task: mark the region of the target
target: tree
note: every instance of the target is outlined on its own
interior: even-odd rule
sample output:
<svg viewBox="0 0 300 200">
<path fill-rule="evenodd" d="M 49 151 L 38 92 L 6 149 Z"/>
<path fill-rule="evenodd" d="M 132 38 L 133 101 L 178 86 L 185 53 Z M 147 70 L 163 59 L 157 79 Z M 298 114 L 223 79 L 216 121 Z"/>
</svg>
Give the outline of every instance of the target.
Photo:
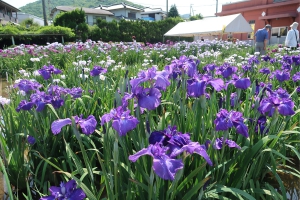
<svg viewBox="0 0 300 200">
<path fill-rule="evenodd" d="M 203 19 L 203 18 L 202 14 L 198 13 L 200 14 L 196 14 L 195 16 L 191 16 L 189 19 L 190 21 L 199 20 Z"/>
<path fill-rule="evenodd" d="M 68 12 L 63 12 L 59 14 L 55 17 L 54 22 L 53 21 L 54 26 L 61 26 L 70 28 L 74 31 L 78 38 L 81 38 L 84 42 L 87 37 L 88 33 L 88 26 L 86 22 L 85 13 L 82 9 L 75 9 L 75 10 Z"/>
<path fill-rule="evenodd" d="M 175 4 L 173 4 L 170 9 L 168 15 L 168 17 L 178 17 L 179 15 L 177 8 Z"/>
</svg>

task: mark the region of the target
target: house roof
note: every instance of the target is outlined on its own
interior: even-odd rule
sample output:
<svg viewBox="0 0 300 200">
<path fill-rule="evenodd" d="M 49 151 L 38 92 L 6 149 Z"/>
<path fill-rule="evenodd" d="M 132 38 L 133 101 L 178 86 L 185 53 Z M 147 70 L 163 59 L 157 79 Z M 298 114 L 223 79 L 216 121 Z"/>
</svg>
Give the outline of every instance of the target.
<svg viewBox="0 0 300 200">
<path fill-rule="evenodd" d="M 3 5 L 11 9 L 12 12 L 18 12 L 21 11 L 17 8 L 9 4 L 2 0 L 0 0 L 0 5 Z"/>
<path fill-rule="evenodd" d="M 221 34 L 222 32 L 227 33 L 249 33 L 253 31 L 250 25 L 241 14 L 234 14 L 236 15 L 221 16 L 223 17 L 205 18 L 205 19 L 186 22 L 181 22 L 179 23 L 166 33 L 165 32 L 164 36 L 172 36 L 191 37 L 201 35 Z"/>
<path fill-rule="evenodd" d="M 58 10 L 67 12 L 75 10 L 76 8 L 81 9 L 87 14 L 104 15 L 106 15 L 113 16 L 114 14 L 106 10 L 97 9 L 91 8 L 78 7 L 68 6 L 58 6 L 54 8 L 53 8 L 50 14 L 50 16 L 53 16 L 54 12 Z"/>
<path fill-rule="evenodd" d="M 113 10 L 124 9 L 124 8 L 137 11 L 143 11 L 143 9 L 139 8 L 129 5 L 128 5 L 124 3 L 115 3 L 117 4 L 105 5 L 100 5 L 94 9 L 106 10 L 110 11 Z"/>
</svg>

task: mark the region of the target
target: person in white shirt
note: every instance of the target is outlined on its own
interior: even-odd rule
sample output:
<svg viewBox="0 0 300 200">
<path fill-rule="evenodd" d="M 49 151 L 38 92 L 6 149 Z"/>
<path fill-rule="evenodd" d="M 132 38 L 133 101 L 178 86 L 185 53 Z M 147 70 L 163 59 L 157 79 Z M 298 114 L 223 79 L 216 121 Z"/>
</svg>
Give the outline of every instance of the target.
<svg viewBox="0 0 300 200">
<path fill-rule="evenodd" d="M 290 24 L 291 29 L 288 31 L 285 42 L 285 46 L 288 47 L 289 47 L 294 50 L 298 48 L 297 43 L 298 45 L 299 37 L 299 31 L 297 30 L 298 24 L 299 23 L 295 22 L 291 25 Z"/>
</svg>

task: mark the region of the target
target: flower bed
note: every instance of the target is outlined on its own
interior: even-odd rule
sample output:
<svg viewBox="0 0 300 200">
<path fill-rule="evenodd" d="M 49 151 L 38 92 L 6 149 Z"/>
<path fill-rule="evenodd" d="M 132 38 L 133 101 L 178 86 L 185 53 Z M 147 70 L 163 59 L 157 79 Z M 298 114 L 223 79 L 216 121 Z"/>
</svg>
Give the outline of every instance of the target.
<svg viewBox="0 0 300 200">
<path fill-rule="evenodd" d="M 250 46 L 241 42 L 232 43 L 220 41 L 181 43 L 127 45 L 122 43 L 107 43 L 88 41 L 84 43 L 76 43 L 64 46 L 58 43 L 49 44 L 45 46 L 30 46 L 22 45 L 11 49 L 1 50 L 1 72 L 9 74 L 11 85 L 9 89 L 9 99 L 0 98 L 3 121 L 1 125 L 2 169 L 9 185 L 7 193 L 17 199 L 24 195 L 29 199 L 53 199 L 57 198 L 86 199 L 151 199 L 242 198 L 249 199 L 274 198 L 285 198 L 285 186 L 278 175 L 277 166 L 283 166 L 292 161 L 290 157 L 300 158 L 299 147 L 299 134 L 300 50 L 288 51 L 282 48 L 271 48 L 267 56 L 256 55 Z M 266 175 L 272 173 L 281 187 L 277 190 L 265 180 Z M 291 166 L 283 172 L 300 177 L 300 172 Z"/>
</svg>

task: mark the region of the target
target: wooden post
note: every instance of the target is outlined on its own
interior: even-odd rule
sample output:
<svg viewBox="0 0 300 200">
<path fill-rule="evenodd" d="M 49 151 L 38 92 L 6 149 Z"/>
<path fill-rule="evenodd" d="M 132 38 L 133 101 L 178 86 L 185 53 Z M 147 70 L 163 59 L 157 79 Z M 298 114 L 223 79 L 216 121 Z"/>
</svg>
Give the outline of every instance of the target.
<svg viewBox="0 0 300 200">
<path fill-rule="evenodd" d="M 64 44 L 64 38 L 62 34 L 62 44 Z"/>
<path fill-rule="evenodd" d="M 14 37 L 12 36 L 11 35 L 12 45 L 15 45 Z"/>
</svg>

